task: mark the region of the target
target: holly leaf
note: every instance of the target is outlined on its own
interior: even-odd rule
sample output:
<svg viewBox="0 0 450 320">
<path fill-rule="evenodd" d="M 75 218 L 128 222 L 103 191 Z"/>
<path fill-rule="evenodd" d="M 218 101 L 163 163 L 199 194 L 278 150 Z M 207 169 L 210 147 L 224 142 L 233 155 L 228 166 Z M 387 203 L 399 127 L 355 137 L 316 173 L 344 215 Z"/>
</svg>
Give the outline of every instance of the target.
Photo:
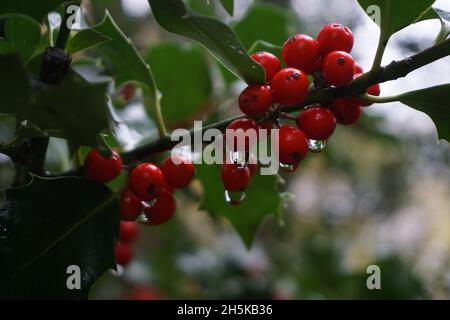
<svg viewBox="0 0 450 320">
<path fill-rule="evenodd" d="M 277 56 L 281 63 L 283 61 L 282 56 L 282 47 L 273 44 L 268 42 L 259 40 L 254 43 L 248 51 L 250 55 L 257 52 L 264 51 L 269 52 Z"/>
<path fill-rule="evenodd" d="M 21 58 L 24 64 L 26 64 L 35 52 L 40 43 L 41 37 L 41 30 L 39 25 L 36 21 L 25 16 L 20 16 L 14 15 L 6 19 L 4 29 L 4 39 L 0 39 L 0 54 L 10 54 L 17 53 Z"/>
<path fill-rule="evenodd" d="M 203 45 L 226 67 L 237 76 L 249 83 L 264 83 L 264 72 L 263 68 L 249 57 L 241 42 L 232 29 L 224 23 L 214 18 L 199 15 L 187 8 L 182 0 L 148 0 L 150 4 L 155 18 L 160 25 L 168 31 L 195 40 Z"/>
<path fill-rule="evenodd" d="M 158 82 L 159 89 L 162 94 L 161 103 L 164 119 L 169 123 L 173 124 L 183 121 L 190 126 L 193 119 L 199 115 L 207 106 L 213 90 L 211 74 L 210 73 L 208 60 L 204 50 L 200 47 L 194 44 L 187 44 L 183 45 L 176 42 L 161 42 L 150 47 L 146 55 L 146 59 L 150 64 L 154 75 Z"/>
<path fill-rule="evenodd" d="M 29 16 L 33 18 L 39 22 L 41 22 L 46 15 L 51 11 L 55 9 L 60 5 L 70 1 L 64 0 L 41 0 L 37 1 L 21 0 L 15 0 L 13 1 L 2 1 L 0 4 L 0 17 L 11 14 L 21 14 Z"/>
<path fill-rule="evenodd" d="M 234 12 L 234 0 L 220 0 L 220 1 L 222 5 L 231 16 L 233 16 Z"/>
<path fill-rule="evenodd" d="M 251 184 L 246 193 L 246 199 L 240 205 L 236 206 L 226 203 L 224 195 L 225 191 L 221 179 L 221 170 L 219 165 L 212 165 L 202 164 L 196 166 L 196 176 L 202 183 L 204 187 L 203 199 L 199 209 L 207 211 L 214 217 L 224 217 L 228 219 L 242 238 L 247 247 L 251 247 L 255 235 L 258 230 L 261 223 L 266 216 L 271 215 L 279 215 L 282 204 L 282 197 L 277 189 L 277 185 L 279 181 L 278 176 L 274 175 L 269 176 L 255 175 Z"/>
<path fill-rule="evenodd" d="M 382 41 L 387 41 L 391 35 L 412 24 L 432 6 L 435 0 L 417 0 L 413 1 L 407 0 L 358 0 L 359 3 L 363 10 L 380 26 L 382 34 Z M 379 9 L 379 16 L 377 13 Z"/>
<path fill-rule="evenodd" d="M 294 32 L 295 20 L 293 13 L 277 5 L 262 3 L 255 3 L 243 18 L 232 27 L 246 48 L 250 48 L 256 41 L 263 41 L 281 46 Z M 270 20 L 270 24 L 266 22 Z"/>
<path fill-rule="evenodd" d="M 119 200 L 105 185 L 80 178 L 45 179 L 33 176 L 30 184 L 19 188 L 5 190 L 5 201 L 0 211 L 0 224 L 2 228 L 2 236 L 0 242 L 0 298 L 41 299 L 82 299 L 87 298 L 91 285 L 108 269 L 115 268 L 114 245 L 118 237 L 119 213 Z M 68 288 L 67 283 L 72 283 L 69 278 L 73 273 L 68 272 L 69 265 L 79 267 L 81 288 L 72 290 Z"/>
<path fill-rule="evenodd" d="M 104 20 L 99 24 L 91 28 L 112 40 L 107 42 L 99 46 L 96 51 L 101 57 L 107 69 L 116 81 L 116 85 L 119 86 L 127 82 L 134 81 L 142 85 L 147 99 L 147 106 L 150 110 L 154 110 L 159 101 L 157 87 L 153 75 L 149 66 L 140 55 L 130 39 L 122 32 L 107 10 Z"/>
<path fill-rule="evenodd" d="M 76 32 L 74 36 L 70 38 L 66 48 L 67 54 L 72 55 L 78 52 L 95 47 L 104 43 L 112 39 L 98 32 L 93 29 L 84 29 Z"/>
<path fill-rule="evenodd" d="M 446 84 L 406 93 L 401 95 L 399 101 L 417 110 L 424 112 L 432 119 L 436 126 L 438 134 L 438 138 L 450 141 L 450 106 L 448 102 L 450 97 L 450 84 Z"/>
<path fill-rule="evenodd" d="M 106 100 L 108 82 L 90 84 L 72 71 L 59 86 L 49 86 L 36 81 L 31 84 L 17 56 L 1 56 L 0 61 L 0 68 L 2 72 L 0 76 L 0 95 L 6 99 L 0 100 L 0 113 L 14 114 L 22 119 L 28 120 L 51 136 L 67 138 L 72 142 L 79 145 L 97 146 L 97 138 L 99 133 L 110 126 L 111 115 Z"/>
</svg>

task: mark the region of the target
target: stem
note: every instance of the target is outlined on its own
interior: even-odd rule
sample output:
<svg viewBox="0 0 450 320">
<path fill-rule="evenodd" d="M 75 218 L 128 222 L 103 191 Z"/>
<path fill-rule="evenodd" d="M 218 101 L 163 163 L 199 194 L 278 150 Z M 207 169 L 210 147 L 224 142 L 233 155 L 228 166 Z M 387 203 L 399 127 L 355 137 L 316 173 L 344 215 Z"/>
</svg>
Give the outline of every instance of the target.
<svg viewBox="0 0 450 320">
<path fill-rule="evenodd" d="M 390 96 L 381 97 L 369 95 L 370 94 L 365 94 L 360 96 L 363 100 L 368 102 L 375 103 L 390 103 L 400 101 L 402 97 L 402 95 Z"/>
<path fill-rule="evenodd" d="M 379 70 L 381 67 L 381 65 L 384 54 L 388 41 L 388 39 L 385 39 L 385 35 L 384 32 L 380 31 L 380 35 L 378 43 L 378 45 L 376 53 L 371 70 L 371 72 L 375 72 Z"/>
<path fill-rule="evenodd" d="M 448 38 L 449 33 L 446 28 L 446 24 L 445 22 L 441 20 L 441 28 L 439 33 L 434 43 L 436 45 L 441 43 L 446 40 L 447 36 Z"/>
<path fill-rule="evenodd" d="M 165 123 L 162 113 L 160 102 L 160 98 L 158 97 L 156 98 L 155 111 L 154 109 L 155 113 L 156 121 L 160 138 L 164 137 L 168 135 L 168 132 Z"/>
<path fill-rule="evenodd" d="M 398 79 L 407 75 L 411 72 L 442 58 L 450 55 L 450 38 L 440 43 L 419 53 L 400 61 L 394 61 L 385 67 L 381 67 L 376 71 L 369 72 L 359 77 L 348 85 L 341 88 L 328 88 L 311 91 L 308 96 L 302 104 L 282 108 L 280 112 L 289 113 L 299 111 L 305 107 L 310 105 L 319 104 L 325 105 L 329 103 L 334 99 L 349 96 L 358 96 L 363 95 L 363 98 L 376 102 L 384 103 L 398 101 L 401 97 L 401 95 L 393 97 L 373 97 L 364 95 L 368 88 L 374 84 L 386 82 Z M 125 163 L 131 163 L 145 159 L 150 155 L 168 150 L 178 144 L 178 141 L 172 141 L 170 136 L 165 135 L 156 141 L 141 146 L 133 150 L 121 154 Z M 209 129 L 214 128 L 223 131 L 233 121 L 246 116 L 239 116 L 218 122 L 202 128 L 202 133 Z M 77 174 L 80 170 L 76 169 L 75 170 L 61 174 L 65 176 Z M 191 137 L 197 132 L 191 129 L 190 133 Z"/>
<path fill-rule="evenodd" d="M 63 18 L 61 22 L 60 28 L 57 39 L 55 45 L 58 48 L 65 50 L 71 31 L 68 26 L 68 20 L 70 16 L 67 11 L 69 5 L 65 5 L 64 8 L 64 14 Z"/>
<path fill-rule="evenodd" d="M 129 163 L 141 159 L 145 159 L 149 155 L 154 153 L 163 152 L 168 150 L 172 148 L 180 142 L 176 141 L 172 141 L 170 135 L 166 135 L 158 140 L 141 146 L 135 149 L 121 154 L 122 159 L 125 163 Z M 232 122 L 236 120 L 245 117 L 243 116 L 239 116 L 228 119 L 206 126 L 202 128 L 201 133 L 203 134 L 206 130 L 214 128 L 219 130 L 224 131 L 228 125 Z M 199 130 L 190 129 L 189 133 L 192 138 L 196 134 L 198 134 Z"/>
</svg>

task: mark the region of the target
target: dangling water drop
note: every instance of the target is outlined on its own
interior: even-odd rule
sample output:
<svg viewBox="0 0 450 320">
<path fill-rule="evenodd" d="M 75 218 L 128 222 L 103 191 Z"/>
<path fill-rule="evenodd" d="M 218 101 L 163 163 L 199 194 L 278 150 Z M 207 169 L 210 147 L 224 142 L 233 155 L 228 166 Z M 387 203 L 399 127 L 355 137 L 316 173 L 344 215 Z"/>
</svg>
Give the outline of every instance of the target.
<svg viewBox="0 0 450 320">
<path fill-rule="evenodd" d="M 325 149 L 327 145 L 327 141 L 325 140 L 308 140 L 309 148 L 311 152 L 315 153 L 319 153 L 321 152 Z"/>
<path fill-rule="evenodd" d="M 230 157 L 232 162 L 238 166 L 240 167 L 244 167 L 248 164 L 248 160 L 245 152 L 241 152 L 237 151 L 238 152 L 231 152 Z"/>
<path fill-rule="evenodd" d="M 241 192 L 233 192 L 226 190 L 225 193 L 225 199 L 227 203 L 234 205 L 238 205 L 242 203 L 244 201 L 246 197 L 246 193 L 245 191 Z"/>
<path fill-rule="evenodd" d="M 280 168 L 284 171 L 289 173 L 294 172 L 298 167 L 298 163 L 297 165 L 287 164 L 280 163 Z"/>
</svg>

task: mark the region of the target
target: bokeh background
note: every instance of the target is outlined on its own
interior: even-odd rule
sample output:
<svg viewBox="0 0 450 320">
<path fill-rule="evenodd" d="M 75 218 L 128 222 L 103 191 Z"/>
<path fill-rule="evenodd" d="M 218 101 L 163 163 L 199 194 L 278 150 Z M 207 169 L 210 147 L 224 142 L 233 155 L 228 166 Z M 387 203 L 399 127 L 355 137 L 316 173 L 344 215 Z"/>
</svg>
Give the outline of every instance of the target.
<svg viewBox="0 0 450 320">
<path fill-rule="evenodd" d="M 134 245 L 135 259 L 127 268 L 105 274 L 91 292 L 91 299 L 226 299 L 255 298 L 280 299 L 344 299 L 353 298 L 450 299 L 450 145 L 444 141 L 437 142 L 435 127 L 428 116 L 400 104 L 375 105 L 367 109 L 362 120 L 355 127 L 339 127 L 324 151 L 308 159 L 295 174 L 283 175 L 283 190 L 289 194 L 282 220 L 269 216 L 261 226 L 251 249 L 247 249 L 227 220 L 212 220 L 209 214 L 198 209 L 202 188 L 195 182 L 190 189 L 177 195 L 179 206 L 175 218 L 165 225 L 155 228 L 141 227 L 139 241 Z M 130 36 L 151 66 L 163 95 L 164 112 L 172 128 L 190 126 L 195 119 L 213 121 L 236 114 L 237 95 L 246 85 L 235 79 L 202 47 L 163 31 L 154 20 L 146 0 L 96 0 L 85 4 L 86 23 L 100 22 L 107 7 L 125 33 Z M 354 0 L 289 0 L 269 1 L 235 0 L 235 15 L 231 19 L 216 0 L 188 0 L 189 5 L 197 12 L 218 17 L 231 24 L 248 50 L 255 40 L 264 40 L 280 46 L 289 36 L 301 31 L 315 37 L 323 25 L 334 22 L 346 23 L 354 32 L 356 41 L 353 54 L 365 69 L 370 68 L 377 46 L 378 28 L 365 14 Z M 401 59 L 432 45 L 441 25 L 438 21 L 426 21 L 407 28 L 395 35 L 389 44 L 383 62 Z M 446 58 L 411 74 L 408 78 L 382 85 L 382 95 L 392 95 L 407 91 L 450 82 L 450 58 Z M 135 129 L 123 128 L 121 143 L 129 148 L 155 136 L 155 126 L 146 116 L 139 98 L 119 109 L 120 116 L 133 125 Z M 366 287 L 366 268 L 373 263 L 381 267 L 381 290 L 369 291 Z M 0 160 L 0 182 L 5 186 L 11 178 L 11 164 L 2 156 Z M 450 1 L 438 0 L 434 6 L 450 11 Z M 64 146 L 54 141 L 51 145 L 55 154 Z M 58 158 L 57 167 L 69 166 Z"/>
</svg>

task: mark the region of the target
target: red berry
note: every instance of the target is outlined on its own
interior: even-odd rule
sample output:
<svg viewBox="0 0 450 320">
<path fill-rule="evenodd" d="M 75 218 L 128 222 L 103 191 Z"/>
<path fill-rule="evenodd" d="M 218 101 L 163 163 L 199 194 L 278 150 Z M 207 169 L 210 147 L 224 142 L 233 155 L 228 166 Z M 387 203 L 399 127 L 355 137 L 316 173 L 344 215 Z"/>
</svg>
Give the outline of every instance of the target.
<svg viewBox="0 0 450 320">
<path fill-rule="evenodd" d="M 161 296 L 158 292 L 154 290 L 149 288 L 139 287 L 135 287 L 131 289 L 130 294 L 125 298 L 128 300 L 142 301 L 157 300 L 161 300 Z"/>
<path fill-rule="evenodd" d="M 121 207 L 121 216 L 122 220 L 127 221 L 132 221 L 136 220 L 142 211 L 143 207 L 141 200 L 137 197 L 131 192 L 127 191 L 123 194 L 122 198 Z"/>
<path fill-rule="evenodd" d="M 354 42 L 354 38 L 351 30 L 347 27 L 337 23 L 333 23 L 325 26 L 318 34 L 317 39 L 319 45 L 321 56 L 324 57 L 328 54 L 334 51 L 344 51 L 350 53 L 353 47 Z"/>
<path fill-rule="evenodd" d="M 371 86 L 366 90 L 367 94 L 374 96 L 380 96 L 381 92 L 381 88 L 379 84 L 376 84 Z M 372 105 L 373 103 L 362 101 L 360 101 L 360 103 L 362 107 L 366 107 Z M 362 73 L 357 73 L 359 74 L 355 74 L 354 78 L 356 79 L 362 75 Z"/>
<path fill-rule="evenodd" d="M 335 115 L 337 122 L 342 125 L 351 125 L 357 122 L 361 116 L 362 113 L 360 101 L 357 98 L 347 97 L 345 98 L 339 98 L 334 100 L 331 109 Z"/>
<path fill-rule="evenodd" d="M 229 148 L 235 151 L 239 151 L 248 150 L 258 141 L 258 134 L 259 126 L 254 120 L 246 118 L 242 118 L 234 121 L 226 127 L 225 137 L 226 143 Z"/>
<path fill-rule="evenodd" d="M 250 171 L 251 177 L 253 177 L 257 174 L 258 166 L 257 158 L 252 154 L 250 154 L 250 158 L 248 163 L 247 166 L 248 167 Z"/>
<path fill-rule="evenodd" d="M 129 102 L 135 95 L 136 90 L 136 86 L 134 84 L 128 83 L 130 84 L 127 84 L 121 88 L 120 93 L 123 97 L 125 101 L 125 102 Z"/>
<path fill-rule="evenodd" d="M 285 68 L 278 72 L 274 77 L 271 84 L 272 88 L 274 101 L 283 105 L 292 105 L 299 104 L 303 102 L 308 93 L 308 78 L 306 73 L 294 68 Z"/>
<path fill-rule="evenodd" d="M 265 85 L 250 85 L 240 94 L 239 99 L 239 106 L 242 112 L 249 116 L 257 116 L 267 112 L 270 108 L 273 102 L 272 96 L 272 92 L 269 86 Z"/>
<path fill-rule="evenodd" d="M 170 185 L 165 181 L 163 188 L 163 190 L 164 190 L 172 194 L 175 192 L 175 188 Z"/>
<path fill-rule="evenodd" d="M 152 225 L 160 225 L 171 219 L 175 212 L 176 208 L 176 202 L 172 194 L 168 191 L 162 190 L 158 195 L 154 204 L 144 209 L 146 216 L 148 220 L 145 224 Z"/>
<path fill-rule="evenodd" d="M 273 77 L 281 68 L 281 64 L 279 60 L 276 56 L 271 53 L 264 51 L 260 51 L 262 52 L 257 52 L 251 55 L 251 58 L 257 62 L 264 68 L 266 75 L 266 82 L 267 82 L 271 81 Z"/>
<path fill-rule="evenodd" d="M 225 190 L 232 192 L 241 192 L 246 190 L 249 185 L 251 181 L 251 169 L 247 166 L 242 166 L 232 163 L 226 163 L 222 165 L 221 171 L 222 181 L 224 185 Z"/>
<path fill-rule="evenodd" d="M 363 68 L 362 67 L 362 66 L 355 62 L 355 67 L 354 71 L 355 75 L 358 74 L 363 74 L 364 72 Z"/>
<path fill-rule="evenodd" d="M 131 260 L 133 256 L 133 251 L 130 245 L 119 242 L 117 242 L 115 246 L 115 255 L 116 261 L 118 265 L 124 266 L 128 265 Z"/>
<path fill-rule="evenodd" d="M 354 60 L 351 55 L 343 51 L 336 51 L 331 53 L 326 56 L 322 63 L 322 73 L 326 81 L 331 85 L 338 87 L 344 86 L 353 80 L 354 74 L 355 65 Z"/>
<path fill-rule="evenodd" d="M 116 178 L 120 173 L 122 169 L 122 161 L 120 155 L 116 151 L 112 151 L 110 158 L 105 158 L 96 150 L 94 149 L 90 151 L 85 160 L 84 171 L 84 175 L 88 178 L 92 180 L 104 183 L 108 182 Z"/>
<path fill-rule="evenodd" d="M 279 130 L 279 157 L 280 163 L 287 165 L 291 165 L 296 166 L 305 158 L 309 150 L 308 140 L 305 134 L 299 129 L 293 126 L 289 125 L 283 125 Z"/>
<path fill-rule="evenodd" d="M 175 188 L 181 188 L 185 187 L 190 184 L 194 176 L 195 172 L 195 168 L 192 162 L 188 158 L 179 156 L 173 156 L 173 158 L 169 157 L 164 160 L 161 166 L 161 170 L 163 173 L 165 181 L 170 185 Z"/>
<path fill-rule="evenodd" d="M 151 163 L 145 163 L 138 166 L 130 173 L 129 180 L 130 189 L 137 197 L 143 201 L 149 201 L 155 199 L 157 195 L 162 189 L 164 185 L 164 177 L 162 171 L 158 167 Z"/>
<path fill-rule="evenodd" d="M 380 84 L 375 84 L 368 88 L 367 93 L 368 94 L 372 96 L 380 96 L 381 92 L 381 89 Z M 374 103 L 367 102 L 363 102 L 363 107 L 366 107 L 371 105 Z"/>
<path fill-rule="evenodd" d="M 297 117 L 297 122 L 298 128 L 304 132 L 309 139 L 316 140 L 327 140 L 333 133 L 335 129 L 336 125 L 336 119 L 334 114 L 329 109 L 322 107 L 312 107 L 306 109 L 300 113 Z"/>
<path fill-rule="evenodd" d="M 133 222 L 125 221 L 121 221 L 120 224 L 120 242 L 124 244 L 130 243 L 136 239 L 138 235 L 138 227 L 137 223 Z"/>
<path fill-rule="evenodd" d="M 282 52 L 283 58 L 287 66 L 299 69 L 305 72 L 310 74 L 314 73 L 317 69 L 319 65 L 320 54 L 319 51 L 319 46 L 317 41 L 306 35 L 301 34 L 297 34 L 286 41 L 283 47 Z"/>
</svg>

